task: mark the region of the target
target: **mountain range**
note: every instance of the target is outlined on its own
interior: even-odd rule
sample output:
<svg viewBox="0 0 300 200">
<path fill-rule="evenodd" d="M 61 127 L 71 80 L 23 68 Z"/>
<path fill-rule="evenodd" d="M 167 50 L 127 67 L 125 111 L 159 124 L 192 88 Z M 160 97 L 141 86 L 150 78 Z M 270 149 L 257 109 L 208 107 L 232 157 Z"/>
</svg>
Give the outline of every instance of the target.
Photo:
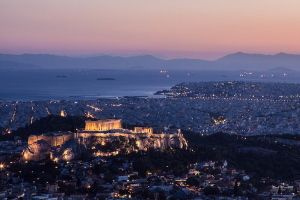
<svg viewBox="0 0 300 200">
<path fill-rule="evenodd" d="M 128 57 L 112 56 L 105 55 L 83 58 L 85 57 L 74 57 L 43 54 L 26 54 L 20 55 L 4 54 L 0 54 L 0 68 L 10 68 L 14 67 L 21 68 L 19 67 L 28 68 L 36 67 L 51 68 L 69 68 L 92 69 L 152 69 L 165 70 L 178 69 L 201 70 L 254 70 L 258 71 L 274 69 L 274 68 L 283 69 L 287 68 L 295 70 L 300 70 L 300 55 L 297 55 L 281 53 L 274 55 L 252 54 L 239 52 L 232 54 L 230 54 L 214 61 L 209 61 L 198 59 L 179 59 L 163 60 L 150 55 Z"/>
</svg>

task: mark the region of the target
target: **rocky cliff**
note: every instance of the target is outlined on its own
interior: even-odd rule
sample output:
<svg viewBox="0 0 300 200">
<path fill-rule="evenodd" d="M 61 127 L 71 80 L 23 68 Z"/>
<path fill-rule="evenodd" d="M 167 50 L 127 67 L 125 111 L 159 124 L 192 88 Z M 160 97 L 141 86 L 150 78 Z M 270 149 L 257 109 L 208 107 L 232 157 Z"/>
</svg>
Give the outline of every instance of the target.
<svg viewBox="0 0 300 200">
<path fill-rule="evenodd" d="M 23 151 L 23 156 L 22 154 L 21 161 L 24 161 L 29 160 L 38 161 L 44 159 L 49 155 L 51 148 L 47 141 L 43 140 L 39 140 L 31 144 Z"/>
</svg>

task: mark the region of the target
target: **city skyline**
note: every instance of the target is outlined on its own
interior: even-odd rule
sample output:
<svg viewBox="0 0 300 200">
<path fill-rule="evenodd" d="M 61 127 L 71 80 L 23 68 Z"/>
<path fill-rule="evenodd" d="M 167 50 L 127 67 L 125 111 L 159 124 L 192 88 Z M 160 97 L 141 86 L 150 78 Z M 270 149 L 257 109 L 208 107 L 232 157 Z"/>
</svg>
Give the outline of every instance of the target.
<svg viewBox="0 0 300 200">
<path fill-rule="evenodd" d="M 159 55 L 166 58 L 196 58 L 214 60 L 231 53 L 240 52 L 266 54 L 275 54 L 281 52 L 292 54 L 300 54 L 298 48 L 300 41 L 297 36 L 300 31 L 298 9 L 300 2 L 295 0 L 285 2 L 277 0 L 273 1 L 239 1 L 235 0 L 217 1 L 171 1 L 167 0 L 162 2 L 157 1 L 143 2 L 134 0 L 130 1 L 91 1 L 87 2 L 77 1 L 44 1 L 30 0 L 25 2 L 13 1 L 2 1 L 0 9 L 1 44 L 0 53 L 16 54 L 29 53 L 45 53 L 61 55 L 83 55 L 101 53 L 131 55 L 146 54 Z"/>
</svg>

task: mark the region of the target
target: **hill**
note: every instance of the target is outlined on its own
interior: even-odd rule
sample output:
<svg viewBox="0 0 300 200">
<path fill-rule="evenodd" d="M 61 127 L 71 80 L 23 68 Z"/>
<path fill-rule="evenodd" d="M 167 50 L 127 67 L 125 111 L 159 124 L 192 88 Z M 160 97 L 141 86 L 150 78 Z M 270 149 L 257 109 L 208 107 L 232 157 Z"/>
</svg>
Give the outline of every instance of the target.
<svg viewBox="0 0 300 200">
<path fill-rule="evenodd" d="M 150 55 L 128 57 L 112 56 L 105 55 L 90 57 L 73 57 L 44 54 L 26 54 L 20 55 L 0 54 L 0 61 L 5 61 L 16 62 L 31 65 L 49 68 L 69 68 L 92 69 L 153 69 L 164 70 L 177 69 L 206 70 L 246 70 L 263 71 L 280 67 L 289 68 L 295 70 L 300 70 L 300 55 L 297 55 L 281 53 L 274 55 L 250 54 L 239 52 L 238 53 L 230 54 L 215 61 L 209 61 L 198 59 L 179 59 L 163 60 Z"/>
<path fill-rule="evenodd" d="M 50 115 L 46 117 L 45 117 L 33 122 L 33 124 L 25 126 L 11 132 L 13 133 L 9 134 L 3 135 L 0 137 L 0 141 L 7 140 L 13 140 L 15 135 L 16 136 L 20 136 L 23 140 L 27 141 L 29 135 L 40 135 L 45 133 L 61 131 L 70 131 L 74 132 L 74 129 L 78 128 L 82 128 L 84 127 L 86 118 L 85 117 L 71 116 L 63 117 L 54 115 Z"/>
<path fill-rule="evenodd" d="M 184 137 L 187 139 L 189 147 L 192 147 L 199 157 L 203 160 L 227 160 L 229 164 L 229 167 L 233 167 L 246 170 L 245 172 L 255 174 L 254 179 L 259 180 L 261 177 L 280 180 L 284 179 L 289 180 L 300 179 L 300 171 L 297 166 L 300 164 L 299 159 L 299 153 L 300 153 L 298 145 L 293 145 L 300 141 L 299 135 L 293 135 L 287 134 L 283 135 L 261 136 L 243 136 L 231 135 L 221 132 L 206 136 L 188 131 L 183 131 Z"/>
<path fill-rule="evenodd" d="M 13 61 L 0 61 L 0 69 L 3 68 L 1 69 L 6 68 L 35 68 L 39 67 L 39 66 L 31 64 L 26 63 L 22 63 Z"/>
<path fill-rule="evenodd" d="M 130 69 L 134 68 L 145 69 L 178 69 L 183 68 L 198 69 L 203 69 L 209 61 L 206 61 L 198 59 L 189 59 L 169 60 L 165 60 L 154 57 L 150 55 L 127 57 L 128 58 L 116 56 L 115 57 L 106 55 L 86 58 L 76 57 L 60 56 L 45 54 L 26 54 L 20 55 L 0 54 L 0 61 L 9 61 L 26 63 L 43 67 L 52 68 L 78 68 L 82 69 L 86 68 L 99 69 Z"/>
<path fill-rule="evenodd" d="M 219 59 L 214 62 L 221 64 L 226 68 L 234 68 L 256 70 L 260 71 L 274 68 L 281 67 L 289 68 L 297 70 L 300 66 L 300 55 L 297 55 L 281 53 L 273 55 L 254 54 L 250 54 L 239 52 L 238 52 L 234 54 L 230 54 Z"/>
</svg>

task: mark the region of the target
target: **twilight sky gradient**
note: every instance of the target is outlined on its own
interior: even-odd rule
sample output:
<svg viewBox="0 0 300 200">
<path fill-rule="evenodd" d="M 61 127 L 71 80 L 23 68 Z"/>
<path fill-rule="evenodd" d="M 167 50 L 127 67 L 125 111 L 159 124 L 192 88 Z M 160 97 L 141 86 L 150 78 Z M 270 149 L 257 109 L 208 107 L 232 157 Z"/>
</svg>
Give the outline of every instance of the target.
<svg viewBox="0 0 300 200">
<path fill-rule="evenodd" d="M 276 54 L 280 52 L 300 54 L 300 0 L 189 0 L 185 1 L 181 0 L 90 0 L 86 1 L 80 0 L 0 0 L 0 53 L 11 53 L 15 54 L 28 53 L 75 54 L 114 53 L 122 53 L 129 54 L 140 53 L 163 54 L 169 57 L 188 57 L 208 59 L 215 59 L 227 54 L 240 51 L 250 53 Z"/>
</svg>

